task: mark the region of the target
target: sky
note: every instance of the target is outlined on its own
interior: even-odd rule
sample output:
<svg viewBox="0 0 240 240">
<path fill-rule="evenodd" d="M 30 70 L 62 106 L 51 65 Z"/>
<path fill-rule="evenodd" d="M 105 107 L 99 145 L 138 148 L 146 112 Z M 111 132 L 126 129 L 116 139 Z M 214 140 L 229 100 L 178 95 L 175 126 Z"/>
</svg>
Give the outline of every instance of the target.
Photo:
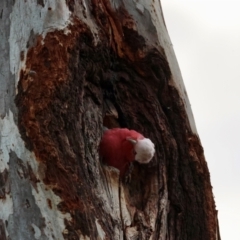
<svg viewBox="0 0 240 240">
<path fill-rule="evenodd" d="M 203 146 L 211 177 L 211 181 L 213 188 L 220 227 L 221 240 L 240 240 L 240 124 L 240 0 L 161 0 L 164 16 L 167 27 L 182 74 L 184 82 L 190 101 L 198 132 Z"/>
</svg>

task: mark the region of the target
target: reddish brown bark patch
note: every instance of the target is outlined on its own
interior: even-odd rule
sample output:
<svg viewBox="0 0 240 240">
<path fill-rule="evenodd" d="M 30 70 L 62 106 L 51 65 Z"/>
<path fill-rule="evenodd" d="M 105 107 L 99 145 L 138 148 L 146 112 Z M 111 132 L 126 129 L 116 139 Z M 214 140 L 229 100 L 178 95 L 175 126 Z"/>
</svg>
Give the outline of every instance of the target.
<svg viewBox="0 0 240 240">
<path fill-rule="evenodd" d="M 44 39 L 38 37 L 36 45 L 28 51 L 26 65 L 26 70 L 21 71 L 16 102 L 19 108 L 19 125 L 22 136 L 27 144 L 27 147 L 35 152 L 37 159 L 45 164 L 47 169 L 45 177 L 46 183 L 55 185 L 56 191 L 65 192 L 71 200 L 71 196 L 67 192 L 75 193 L 74 184 L 69 184 L 68 178 L 70 177 L 72 181 L 78 181 L 77 173 L 72 173 L 70 169 L 65 168 L 60 159 L 63 157 L 59 151 L 60 146 L 56 145 L 58 135 L 63 131 L 64 123 L 54 115 L 54 110 L 61 114 L 66 113 L 68 108 L 68 102 L 57 98 L 56 92 L 65 84 L 69 83 L 70 76 L 69 63 L 71 56 L 71 52 L 76 46 L 77 39 L 86 30 L 85 26 L 76 21 L 74 24 L 69 27 L 68 32 L 58 31 L 48 33 Z M 75 164 L 76 160 L 72 152 L 67 158 L 68 164 Z M 67 99 L 71 96 L 65 96 Z M 68 140 L 63 139 L 63 142 Z M 61 135 L 59 138 L 63 138 Z"/>
<path fill-rule="evenodd" d="M 100 32 L 102 37 L 106 38 L 110 45 L 112 49 L 116 52 L 119 57 L 123 58 L 128 59 L 133 62 L 134 62 L 144 57 L 146 53 L 145 54 L 144 48 L 146 47 L 145 43 L 145 39 L 137 32 L 137 28 L 135 20 L 133 18 L 124 7 L 124 3 L 118 3 L 120 5 L 117 11 L 112 8 L 109 0 L 92 0 L 93 4 L 92 5 L 92 13 L 94 16 L 96 21 L 101 28 Z M 111 29 L 111 31 L 108 30 Z"/>
<path fill-rule="evenodd" d="M 182 235 L 184 240 L 185 238 L 196 239 L 215 239 L 217 229 L 216 214 L 215 205 L 212 192 L 212 187 L 210 181 L 210 177 L 203 151 L 199 138 L 191 132 L 184 106 L 179 94 L 174 87 L 171 86 L 163 91 L 162 98 L 163 108 L 168 120 L 174 140 L 178 145 L 172 149 L 172 153 L 167 161 L 168 169 L 169 198 L 171 202 L 169 216 L 170 225 L 176 226 L 175 230 L 171 232 L 177 236 Z"/>
<path fill-rule="evenodd" d="M 65 223 L 68 232 L 64 237 L 70 239 L 78 239 L 79 234 L 75 229 L 80 229 L 82 234 L 96 240 L 97 233 L 95 223 L 96 217 L 100 223 L 107 236 L 112 236 L 117 223 L 104 211 L 104 203 L 96 197 L 96 191 L 100 178 L 98 156 L 98 145 L 101 137 L 103 119 L 110 127 L 117 125 L 134 129 L 141 132 L 147 137 L 151 138 L 156 146 L 156 155 L 152 162 L 145 166 L 136 163 L 131 182 L 127 187 L 129 203 L 136 207 L 136 211 L 143 219 L 147 219 L 145 208 L 152 193 L 161 198 L 164 190 L 168 191 L 170 204 L 168 218 L 169 233 L 172 239 L 213 239 L 216 228 L 214 214 L 214 201 L 212 196 L 209 175 L 199 140 L 192 134 L 183 102 L 176 88 L 171 85 L 171 73 L 164 52 L 160 52 L 156 49 L 146 50 L 144 39 L 136 32 L 135 27 L 130 15 L 121 7 L 117 13 L 112 10 L 107 0 L 93 1 L 92 12 L 99 27 L 100 43 L 96 46 L 93 42 L 93 37 L 88 28 L 77 21 L 69 27 L 70 32 L 66 34 L 62 31 L 49 32 L 44 39 L 38 38 L 36 45 L 30 49 L 27 55 L 26 70 L 21 72 L 16 103 L 19 109 L 19 126 L 22 136 L 28 147 L 33 150 L 39 162 L 44 165 L 44 180 L 63 200 L 58 207 L 62 212 L 71 212 L 73 220 Z M 104 118 L 107 110 L 103 106 L 109 101 L 117 112 L 113 119 Z M 154 206 L 159 217 L 156 222 L 154 237 L 158 238 L 161 228 L 161 212 L 158 206 Z M 143 224 L 139 219 L 132 223 L 139 227 Z M 150 189 L 154 177 L 154 190 Z"/>
<path fill-rule="evenodd" d="M 204 152 L 199 139 L 196 135 L 193 135 L 188 138 L 189 142 L 189 153 L 191 157 L 192 163 L 196 172 L 196 176 L 199 176 L 199 187 L 203 188 L 205 192 L 201 203 L 203 208 L 205 212 L 206 218 L 206 223 L 205 227 L 209 229 L 209 237 L 211 240 L 211 237 L 215 235 L 218 230 L 217 213 L 215 203 L 213 199 L 212 187 L 210 183 L 210 176 L 208 168 L 207 163 L 204 156 Z"/>
</svg>

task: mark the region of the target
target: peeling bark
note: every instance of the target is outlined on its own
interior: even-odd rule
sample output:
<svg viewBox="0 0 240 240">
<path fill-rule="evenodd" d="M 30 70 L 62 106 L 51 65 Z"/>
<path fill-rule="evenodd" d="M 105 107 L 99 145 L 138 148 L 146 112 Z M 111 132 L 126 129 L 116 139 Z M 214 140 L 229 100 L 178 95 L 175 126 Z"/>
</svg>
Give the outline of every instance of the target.
<svg viewBox="0 0 240 240">
<path fill-rule="evenodd" d="M 0 143 L 2 162 L 0 166 L 0 207 L 7 209 L 0 216 L 0 239 L 96 239 L 175 239 L 220 240 L 217 218 L 208 168 L 200 141 L 197 134 L 189 103 L 177 64 L 164 23 L 160 4 L 153 1 L 147 2 L 102 0 L 98 1 L 37 1 L 37 3 L 8 3 L 4 0 L 2 4 L 6 19 L 13 12 L 22 17 L 25 12 L 29 14 L 27 18 L 30 23 L 24 23 L 23 35 L 15 33 L 20 31 L 13 16 L 10 25 L 3 24 L 5 31 L 0 44 L 4 53 L 10 52 L 10 62 L 1 62 L 5 75 L 1 83 L 4 87 L 10 78 L 9 86 L 15 94 L 2 96 L 0 127 L 1 134 Z M 118 126 L 137 130 L 153 141 L 156 147 L 156 155 L 149 165 L 141 165 L 135 162 L 130 184 L 123 183 L 119 176 L 118 170 L 102 164 L 98 152 L 98 148 L 102 133 L 103 125 L 110 128 Z M 8 37 L 19 42 L 10 41 L 9 47 L 4 50 Z"/>
</svg>

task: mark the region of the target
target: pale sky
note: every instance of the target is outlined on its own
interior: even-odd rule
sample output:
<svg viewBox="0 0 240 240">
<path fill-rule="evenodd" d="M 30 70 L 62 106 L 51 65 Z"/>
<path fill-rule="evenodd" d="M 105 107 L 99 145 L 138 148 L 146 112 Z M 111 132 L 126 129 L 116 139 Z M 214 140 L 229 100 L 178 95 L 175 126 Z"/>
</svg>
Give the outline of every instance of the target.
<svg viewBox="0 0 240 240">
<path fill-rule="evenodd" d="M 240 240 L 240 139 L 240 24 L 240 0 L 161 0 L 166 24 L 178 61 L 192 108 L 196 124 L 201 141 L 205 151 L 205 156 L 209 167 L 215 200 L 219 216 L 221 240 Z"/>
</svg>

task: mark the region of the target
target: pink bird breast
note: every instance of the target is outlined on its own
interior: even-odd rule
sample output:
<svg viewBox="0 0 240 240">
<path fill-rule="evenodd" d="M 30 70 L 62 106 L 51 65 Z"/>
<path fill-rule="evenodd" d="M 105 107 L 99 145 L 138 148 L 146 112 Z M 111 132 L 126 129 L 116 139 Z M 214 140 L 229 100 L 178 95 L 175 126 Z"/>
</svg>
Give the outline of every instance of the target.
<svg viewBox="0 0 240 240">
<path fill-rule="evenodd" d="M 135 160 L 135 151 L 137 151 L 136 155 L 140 160 L 139 163 L 146 163 L 150 161 L 153 156 L 155 151 L 154 146 L 150 139 L 144 138 L 144 136 L 136 131 L 125 128 L 113 128 L 115 129 L 110 129 L 104 132 L 100 145 L 100 154 L 103 158 L 103 162 L 110 166 L 112 166 L 120 170 L 120 175 L 123 175 L 126 171 L 128 169 L 129 163 Z M 141 155 L 145 157 L 148 156 L 147 160 L 140 159 L 141 157 Z M 149 144 L 150 141 L 150 146 Z"/>
</svg>

